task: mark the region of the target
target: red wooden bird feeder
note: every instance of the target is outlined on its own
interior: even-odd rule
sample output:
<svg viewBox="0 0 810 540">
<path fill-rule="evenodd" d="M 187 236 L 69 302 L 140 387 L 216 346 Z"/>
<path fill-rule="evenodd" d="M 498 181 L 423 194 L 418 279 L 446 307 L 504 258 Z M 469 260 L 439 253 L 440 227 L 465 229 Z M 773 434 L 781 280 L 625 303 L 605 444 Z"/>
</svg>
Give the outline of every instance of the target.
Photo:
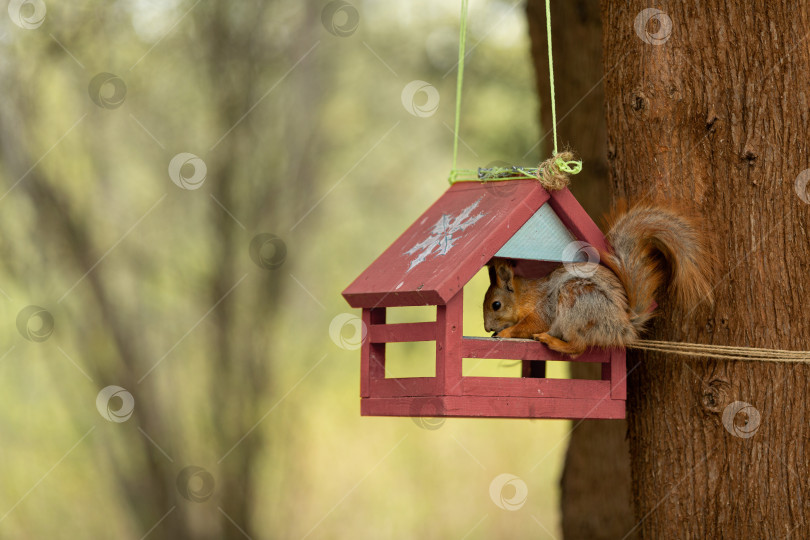
<svg viewBox="0 0 810 540">
<path fill-rule="evenodd" d="M 361 414 L 373 416 L 490 417 L 533 418 L 624 418 L 626 393 L 625 349 L 590 349 L 576 359 L 551 351 L 542 343 L 530 340 L 462 336 L 463 288 L 495 255 L 516 260 L 516 274 L 546 273 L 572 256 L 560 248 L 580 240 L 600 250 L 608 249 L 603 235 L 567 188 L 549 193 L 534 179 L 482 183 L 462 181 L 453 185 L 342 293 L 352 307 L 360 308 L 367 333 L 361 348 Z M 386 343 L 436 341 L 436 364 L 434 377 L 386 378 L 385 363 Z M 523 360 L 523 377 L 462 376 L 462 358 Z M 545 379 L 544 361 L 601 362 L 601 380 Z M 436 305 L 436 320 L 429 322 L 386 324 L 387 307 Z"/>
</svg>

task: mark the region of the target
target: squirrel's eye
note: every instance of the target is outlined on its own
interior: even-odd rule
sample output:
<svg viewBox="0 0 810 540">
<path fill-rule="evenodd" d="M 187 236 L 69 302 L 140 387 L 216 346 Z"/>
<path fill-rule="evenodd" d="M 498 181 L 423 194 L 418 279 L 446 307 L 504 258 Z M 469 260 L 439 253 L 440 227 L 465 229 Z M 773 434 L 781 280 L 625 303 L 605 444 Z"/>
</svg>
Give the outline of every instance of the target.
<svg viewBox="0 0 810 540">
<path fill-rule="evenodd" d="M 501 305 L 502 304 L 498 301 L 496 301 L 492 303 L 492 308 L 496 311 L 500 309 Z"/>
</svg>

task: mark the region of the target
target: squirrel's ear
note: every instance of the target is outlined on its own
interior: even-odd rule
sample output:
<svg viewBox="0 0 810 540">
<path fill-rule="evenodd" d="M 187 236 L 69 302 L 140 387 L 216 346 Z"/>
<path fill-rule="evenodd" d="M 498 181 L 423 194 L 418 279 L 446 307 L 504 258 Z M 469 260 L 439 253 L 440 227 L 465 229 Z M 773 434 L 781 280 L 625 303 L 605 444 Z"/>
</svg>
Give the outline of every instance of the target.
<svg viewBox="0 0 810 540">
<path fill-rule="evenodd" d="M 488 272 L 491 286 L 497 286 L 498 284 L 496 278 L 496 272 L 494 264 L 489 264 L 488 267 Z"/>
<path fill-rule="evenodd" d="M 509 261 L 501 260 L 497 260 L 495 263 L 495 267 L 497 279 L 497 285 L 511 292 L 513 291 L 513 283 L 514 273 L 511 265 Z"/>
</svg>

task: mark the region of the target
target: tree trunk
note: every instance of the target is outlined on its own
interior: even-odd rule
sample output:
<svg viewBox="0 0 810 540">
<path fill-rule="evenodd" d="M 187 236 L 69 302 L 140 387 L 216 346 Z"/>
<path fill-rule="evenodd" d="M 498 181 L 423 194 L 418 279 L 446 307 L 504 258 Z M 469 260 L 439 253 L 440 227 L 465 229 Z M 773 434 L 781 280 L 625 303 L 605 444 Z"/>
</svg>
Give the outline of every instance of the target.
<svg viewBox="0 0 810 540">
<path fill-rule="evenodd" d="M 810 46 L 807 40 L 810 23 L 810 4 L 782 0 L 708 2 L 686 1 L 661 4 L 666 13 L 648 11 L 649 1 L 603 2 L 604 58 L 610 176 L 615 198 L 693 201 L 715 237 L 719 266 L 715 280 L 715 307 L 684 312 L 673 309 L 665 297 L 659 301 L 662 311 L 648 337 L 675 341 L 810 351 L 807 296 L 810 285 L 810 208 L 807 183 L 810 136 Z M 628 421 L 637 531 L 645 538 L 804 538 L 810 537 L 810 503 L 807 420 L 810 390 L 810 365 L 722 361 L 633 352 L 629 353 Z"/>
<path fill-rule="evenodd" d="M 584 161 L 583 171 L 573 179 L 572 190 L 591 216 L 599 216 L 608 211 L 607 152 L 602 61 L 602 28 L 598 3 L 594 0 L 552 2 L 552 34 L 556 76 L 558 128 L 561 147 L 569 145 Z M 611 540 L 622 537 L 634 524 L 631 498 L 630 463 L 626 421 L 591 420 L 573 423 L 561 481 L 561 506 L 563 535 L 567 539 Z M 545 7 L 543 0 L 530 0 L 526 6 L 541 107 L 540 114 L 541 137 L 545 136 L 537 150 L 536 159 L 542 159 L 550 155 L 552 148 Z M 571 363 L 571 376 L 575 378 L 600 378 L 600 367 L 584 363 Z"/>
</svg>

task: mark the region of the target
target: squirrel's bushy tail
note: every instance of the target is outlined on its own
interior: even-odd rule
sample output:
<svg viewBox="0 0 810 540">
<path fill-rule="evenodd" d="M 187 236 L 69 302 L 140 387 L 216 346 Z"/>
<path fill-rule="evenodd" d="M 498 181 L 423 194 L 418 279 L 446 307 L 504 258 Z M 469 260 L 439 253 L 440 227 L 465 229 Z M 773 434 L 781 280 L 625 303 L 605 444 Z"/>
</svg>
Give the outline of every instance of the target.
<svg viewBox="0 0 810 540">
<path fill-rule="evenodd" d="M 669 292 L 680 307 L 689 308 L 702 301 L 712 302 L 711 276 L 716 265 L 714 256 L 709 247 L 700 219 L 678 209 L 644 204 L 635 206 L 624 213 L 622 204 L 615 215 L 608 219 L 612 224 L 606 238 L 613 251 L 605 254 L 603 262 L 620 278 L 628 297 L 631 323 L 639 333 L 651 317 L 657 291 L 661 291 L 663 284 L 669 282 Z"/>
</svg>

